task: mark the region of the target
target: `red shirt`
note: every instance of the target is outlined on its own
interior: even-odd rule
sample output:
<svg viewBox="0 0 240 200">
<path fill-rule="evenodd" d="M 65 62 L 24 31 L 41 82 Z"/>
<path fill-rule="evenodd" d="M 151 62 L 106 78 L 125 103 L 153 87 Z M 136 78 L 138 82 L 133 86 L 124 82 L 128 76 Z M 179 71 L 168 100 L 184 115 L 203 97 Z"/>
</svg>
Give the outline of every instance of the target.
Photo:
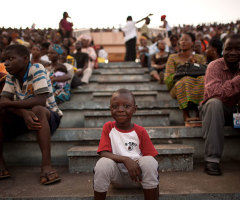
<svg viewBox="0 0 240 200">
<path fill-rule="evenodd" d="M 66 19 L 62 19 L 60 22 L 60 25 L 67 31 L 72 31 L 72 23 L 68 22 Z"/>
<path fill-rule="evenodd" d="M 240 99 L 240 70 L 233 74 L 229 69 L 226 64 L 224 60 L 224 58 L 219 58 L 219 59 L 212 61 L 208 66 L 205 77 L 205 81 L 204 86 L 205 84 L 204 93 L 204 98 L 201 104 L 205 103 L 208 100 L 212 98 L 216 98 L 221 100 L 224 104 L 231 106 L 236 105 Z"/>
<path fill-rule="evenodd" d="M 146 130 L 142 127 L 134 123 L 134 127 L 130 130 L 127 131 L 119 129 L 115 126 L 116 122 L 111 122 L 111 121 L 104 124 L 100 141 L 98 149 L 98 153 L 102 151 L 108 151 L 113 153 L 114 154 L 118 155 L 131 157 L 132 159 L 141 157 L 142 156 L 154 156 L 158 155 L 158 153 L 154 147 L 152 143 Z"/>
</svg>

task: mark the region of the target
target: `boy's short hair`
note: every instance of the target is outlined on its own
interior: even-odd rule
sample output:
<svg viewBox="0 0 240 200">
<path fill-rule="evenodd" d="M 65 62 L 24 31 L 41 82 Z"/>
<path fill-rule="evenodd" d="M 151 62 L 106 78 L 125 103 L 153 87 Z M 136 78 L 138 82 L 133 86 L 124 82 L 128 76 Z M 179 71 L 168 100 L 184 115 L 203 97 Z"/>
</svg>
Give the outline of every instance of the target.
<svg viewBox="0 0 240 200">
<path fill-rule="evenodd" d="M 30 54 L 27 48 L 23 45 L 17 44 L 13 44 L 15 45 L 9 45 L 6 49 L 6 51 L 13 51 L 17 54 L 24 57 L 27 56 L 29 59 L 30 55 Z"/>
<path fill-rule="evenodd" d="M 135 98 L 131 91 L 127 90 L 129 89 L 122 88 L 120 89 L 119 89 L 115 92 L 114 92 L 112 96 L 113 96 L 113 95 L 118 93 L 119 94 L 130 94 L 132 97 L 135 105 Z"/>
<path fill-rule="evenodd" d="M 127 21 L 132 21 L 132 16 L 128 16 L 127 19 Z"/>
</svg>

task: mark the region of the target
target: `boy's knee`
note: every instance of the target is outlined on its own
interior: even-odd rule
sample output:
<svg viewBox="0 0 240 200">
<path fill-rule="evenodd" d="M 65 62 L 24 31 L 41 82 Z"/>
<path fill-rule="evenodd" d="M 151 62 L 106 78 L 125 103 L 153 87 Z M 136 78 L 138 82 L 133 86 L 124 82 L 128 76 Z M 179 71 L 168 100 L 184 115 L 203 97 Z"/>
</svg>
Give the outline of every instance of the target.
<svg viewBox="0 0 240 200">
<path fill-rule="evenodd" d="M 157 187 L 159 183 L 158 165 L 158 163 L 155 158 L 154 158 L 151 156 L 145 156 L 139 159 L 139 164 L 142 171 L 142 187 L 145 189 L 153 189 Z"/>
<path fill-rule="evenodd" d="M 98 192 L 105 192 L 107 191 L 110 184 L 112 178 L 115 174 L 116 165 L 117 165 L 114 161 L 108 158 L 104 158 L 104 157 L 100 159 L 99 159 L 94 169 L 94 190 Z"/>
<path fill-rule="evenodd" d="M 36 116 L 40 117 L 38 116 L 45 116 L 49 117 L 50 115 L 50 111 L 45 107 L 38 105 L 36 107 L 35 105 L 32 109 L 32 111 Z"/>
<path fill-rule="evenodd" d="M 102 175 L 107 174 L 111 172 L 113 172 L 114 168 L 114 167 L 116 164 L 114 161 L 108 158 L 102 157 L 104 158 L 101 158 L 98 160 L 94 169 L 95 173 L 99 173 L 98 172 L 102 174 Z"/>
<path fill-rule="evenodd" d="M 143 157 L 139 159 L 139 164 L 142 171 L 155 171 L 153 170 L 157 171 L 158 169 L 158 163 L 154 157 L 150 156 L 143 156 Z"/>
</svg>

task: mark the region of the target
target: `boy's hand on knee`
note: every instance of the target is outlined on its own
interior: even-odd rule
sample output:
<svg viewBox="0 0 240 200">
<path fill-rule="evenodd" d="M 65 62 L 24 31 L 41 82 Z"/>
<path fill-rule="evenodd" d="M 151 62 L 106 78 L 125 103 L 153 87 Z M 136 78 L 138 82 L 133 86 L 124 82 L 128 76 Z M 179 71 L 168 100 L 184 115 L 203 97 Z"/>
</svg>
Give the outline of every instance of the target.
<svg viewBox="0 0 240 200">
<path fill-rule="evenodd" d="M 126 157 L 125 161 L 124 159 L 124 163 L 125 167 L 128 169 L 128 172 L 132 180 L 136 182 L 141 182 L 142 180 L 142 174 L 141 169 L 136 161 L 135 161 L 130 158 Z"/>
<path fill-rule="evenodd" d="M 31 111 L 27 111 L 27 109 L 24 113 L 23 117 L 27 127 L 30 130 L 40 130 L 42 128 L 40 123 L 39 122 L 37 116 Z"/>
</svg>

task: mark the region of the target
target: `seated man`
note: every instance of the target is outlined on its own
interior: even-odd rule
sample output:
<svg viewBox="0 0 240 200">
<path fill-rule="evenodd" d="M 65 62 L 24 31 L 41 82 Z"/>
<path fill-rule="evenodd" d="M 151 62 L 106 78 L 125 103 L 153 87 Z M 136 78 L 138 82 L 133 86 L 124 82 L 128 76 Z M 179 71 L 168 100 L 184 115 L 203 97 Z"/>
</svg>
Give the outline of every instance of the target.
<svg viewBox="0 0 240 200">
<path fill-rule="evenodd" d="M 0 107 L 0 179 L 10 177 L 10 174 L 7 169 L 3 157 L 3 139 L 9 140 L 16 136 L 29 130 L 36 131 L 37 140 L 41 149 L 42 157 L 40 183 L 45 185 L 56 182 L 61 180 L 57 172 L 53 168 L 51 164 L 50 143 L 51 145 L 50 138 L 52 133 L 58 128 L 62 114 L 55 101 L 52 91 L 51 81 L 46 72 L 44 67 L 40 64 L 31 65 L 28 49 L 22 45 L 11 45 L 6 48 L 5 57 L 5 65 L 8 72 L 5 84 L 1 94 Z"/>
<path fill-rule="evenodd" d="M 210 175 L 220 175 L 222 174 L 221 170 L 219 166 L 220 160 L 223 152 L 224 142 L 224 125 L 230 122 L 233 125 L 233 113 L 237 111 L 237 107 L 239 103 L 240 97 L 240 71 L 239 67 L 240 57 L 240 35 L 232 35 L 226 39 L 224 46 L 223 53 L 223 58 L 216 59 L 209 64 L 206 72 L 205 79 L 205 83 L 204 98 L 202 102 L 201 101 L 200 111 L 202 118 L 202 124 L 203 122 L 202 130 L 203 136 L 205 140 L 205 172 Z"/>
<path fill-rule="evenodd" d="M 76 51 L 76 53 L 72 55 L 75 58 L 77 66 L 77 70 L 76 70 L 75 74 L 80 80 L 78 85 L 86 84 L 87 83 L 83 81 L 85 80 L 87 80 L 91 77 L 90 73 L 93 73 L 88 70 L 89 61 L 89 57 L 87 53 L 84 53 L 80 50 L 82 50 L 82 46 L 81 41 L 77 41 L 75 45 Z"/>
</svg>

